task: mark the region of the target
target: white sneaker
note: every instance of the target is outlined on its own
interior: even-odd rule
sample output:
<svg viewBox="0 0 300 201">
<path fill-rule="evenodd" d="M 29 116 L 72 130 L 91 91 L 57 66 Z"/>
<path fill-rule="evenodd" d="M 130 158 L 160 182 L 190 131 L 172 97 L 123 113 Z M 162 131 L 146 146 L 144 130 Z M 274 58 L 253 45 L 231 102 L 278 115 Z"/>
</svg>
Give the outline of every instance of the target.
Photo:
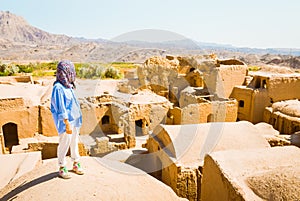
<svg viewBox="0 0 300 201">
<path fill-rule="evenodd" d="M 74 172 L 79 175 L 83 175 L 84 173 L 83 169 L 82 168 L 80 163 L 78 162 L 74 162 L 73 167 L 73 172 Z"/>
<path fill-rule="evenodd" d="M 64 178 L 62 179 L 67 179 L 71 178 L 71 177 L 66 167 L 60 167 L 59 170 L 59 177 Z"/>
</svg>

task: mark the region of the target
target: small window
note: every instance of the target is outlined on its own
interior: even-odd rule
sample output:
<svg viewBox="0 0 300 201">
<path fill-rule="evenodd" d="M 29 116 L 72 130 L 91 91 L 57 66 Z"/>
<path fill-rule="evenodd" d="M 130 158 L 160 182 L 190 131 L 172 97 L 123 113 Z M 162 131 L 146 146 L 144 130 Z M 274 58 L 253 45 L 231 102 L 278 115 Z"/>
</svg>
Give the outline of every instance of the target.
<svg viewBox="0 0 300 201">
<path fill-rule="evenodd" d="M 192 67 L 193 68 L 190 68 L 189 72 L 192 72 L 196 69 Z"/>
<path fill-rule="evenodd" d="M 104 115 L 106 116 L 103 116 L 102 121 L 101 120 L 102 125 L 107 124 L 111 123 L 110 122 L 110 117 L 108 115 Z"/>
<path fill-rule="evenodd" d="M 242 108 L 244 107 L 244 102 L 245 101 L 241 100 L 239 102 L 239 107 L 243 107 Z"/>
</svg>

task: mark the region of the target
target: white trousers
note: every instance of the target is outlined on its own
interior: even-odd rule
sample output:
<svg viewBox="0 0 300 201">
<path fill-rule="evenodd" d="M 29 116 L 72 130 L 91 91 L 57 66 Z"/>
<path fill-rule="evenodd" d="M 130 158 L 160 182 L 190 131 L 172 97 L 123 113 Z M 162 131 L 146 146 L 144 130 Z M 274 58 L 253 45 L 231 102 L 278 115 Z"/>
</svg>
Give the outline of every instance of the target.
<svg viewBox="0 0 300 201">
<path fill-rule="evenodd" d="M 61 167 L 66 166 L 66 156 L 70 146 L 71 157 L 72 161 L 77 162 L 79 161 L 80 157 L 78 147 L 79 132 L 79 128 L 73 127 L 72 132 L 72 134 L 63 133 L 59 135 L 59 143 L 57 151 L 58 161 L 58 165 Z"/>
</svg>

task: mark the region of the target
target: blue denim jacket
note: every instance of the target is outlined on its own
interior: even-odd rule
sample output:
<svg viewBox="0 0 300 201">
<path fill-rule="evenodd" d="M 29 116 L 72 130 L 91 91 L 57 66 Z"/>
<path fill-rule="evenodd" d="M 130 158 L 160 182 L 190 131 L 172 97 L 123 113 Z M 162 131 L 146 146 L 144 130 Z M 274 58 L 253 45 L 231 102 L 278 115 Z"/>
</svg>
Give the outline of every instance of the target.
<svg viewBox="0 0 300 201">
<path fill-rule="evenodd" d="M 66 127 L 64 121 L 64 119 L 68 119 L 70 123 L 71 126 L 79 128 L 82 124 L 82 114 L 80 109 L 80 105 L 74 93 L 73 89 L 64 87 L 61 83 L 57 82 L 53 85 L 53 89 L 51 99 L 51 109 L 52 115 L 59 135 L 65 132 L 66 132 Z"/>
</svg>

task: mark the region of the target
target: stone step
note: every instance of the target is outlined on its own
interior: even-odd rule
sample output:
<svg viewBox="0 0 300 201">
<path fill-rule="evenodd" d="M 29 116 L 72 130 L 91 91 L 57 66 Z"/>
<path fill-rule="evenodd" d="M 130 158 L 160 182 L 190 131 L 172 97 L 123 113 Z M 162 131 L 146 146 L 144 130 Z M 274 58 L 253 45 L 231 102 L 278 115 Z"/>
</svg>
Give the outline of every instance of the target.
<svg viewBox="0 0 300 201">
<path fill-rule="evenodd" d="M 114 142 L 118 143 L 125 142 L 124 134 L 122 133 L 120 134 L 110 134 L 106 136 L 108 137 L 110 142 Z"/>
</svg>

